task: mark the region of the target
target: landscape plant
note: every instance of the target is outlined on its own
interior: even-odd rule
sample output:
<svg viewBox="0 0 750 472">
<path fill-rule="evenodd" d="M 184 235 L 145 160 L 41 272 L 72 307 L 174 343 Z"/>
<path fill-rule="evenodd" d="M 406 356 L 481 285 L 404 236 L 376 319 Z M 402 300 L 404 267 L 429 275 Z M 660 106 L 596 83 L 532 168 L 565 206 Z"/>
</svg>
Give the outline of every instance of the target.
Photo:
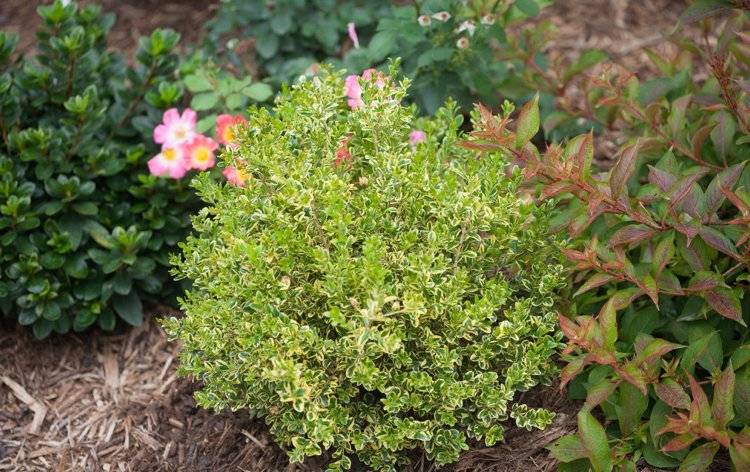
<svg viewBox="0 0 750 472">
<path fill-rule="evenodd" d="M 519 402 L 518 394 L 550 379 L 557 371 L 551 359 L 561 345 L 555 312 L 556 292 L 564 285 L 558 239 L 547 232 L 550 205 L 535 206 L 518 195 L 520 174 L 506 175 L 501 158 L 477 158 L 476 153 L 457 146 L 463 119 L 451 101 L 432 118 L 415 119 L 415 107 L 403 105 L 408 82 L 395 83 L 396 70 L 387 75 L 373 71 L 346 79 L 325 70 L 282 93 L 272 109 L 254 108 L 246 124 L 235 128 L 237 146 L 222 153 L 222 160 L 245 175 L 243 186 L 230 186 L 200 174 L 193 182 L 207 206 L 193 219 L 194 230 L 175 259 L 175 276 L 192 282 L 181 303 L 185 317 L 165 319 L 166 332 L 182 343 L 180 372 L 201 382 L 195 398 L 202 407 L 244 409 L 263 419 L 294 462 L 326 453 L 329 470 L 348 470 L 356 460 L 379 471 L 400 471 L 413 449 L 423 449 L 436 464 L 452 463 L 475 440 L 491 445 L 503 439 L 504 422 L 512 418 L 521 428 L 543 428 L 551 423 L 554 413 Z"/>
<path fill-rule="evenodd" d="M 673 60 L 653 56 L 664 76 L 644 83 L 629 73 L 607 74 L 595 83 L 596 113 L 622 132 L 625 140 L 613 167 L 605 173 L 593 164 L 593 139 L 591 133 L 541 149 L 517 137 L 537 133 L 540 111 L 532 101 L 520 113 L 515 131 L 508 128 L 509 120 L 484 113 L 483 124 L 466 146 L 506 154 L 523 167 L 523 173 L 542 200 L 557 198 L 559 211 L 552 224 L 567 231 L 574 241 L 565 253 L 573 264 L 576 291 L 570 305 L 561 308 L 560 325 L 567 339 L 560 386 L 569 386 L 571 395 L 586 400 L 577 416 L 578 432 L 564 436 L 549 447 L 554 457 L 561 461 L 560 471 L 635 471 L 643 462 L 653 467 L 705 472 L 721 449 L 724 463 L 738 471 L 750 470 L 750 301 L 748 293 L 750 250 L 750 171 L 746 164 L 750 156 L 750 103 L 746 81 L 750 56 L 747 14 L 739 11 L 706 21 L 707 16 L 727 13 L 727 2 L 697 2 L 682 16 L 684 21 L 703 20 L 707 38 L 713 25 L 723 25 L 714 42 L 695 42 L 682 35 L 677 40 L 680 50 Z"/>
</svg>

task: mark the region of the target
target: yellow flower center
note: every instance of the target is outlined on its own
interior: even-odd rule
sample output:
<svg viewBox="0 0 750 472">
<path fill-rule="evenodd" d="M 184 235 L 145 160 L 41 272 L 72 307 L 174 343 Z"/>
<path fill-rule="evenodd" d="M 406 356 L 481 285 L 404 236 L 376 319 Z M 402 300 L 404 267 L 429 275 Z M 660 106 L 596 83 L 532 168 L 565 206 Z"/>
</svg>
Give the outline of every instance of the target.
<svg viewBox="0 0 750 472">
<path fill-rule="evenodd" d="M 197 148 L 194 154 L 194 158 L 196 162 L 204 163 L 208 162 L 210 158 L 210 153 L 207 147 L 200 147 L 198 148 Z"/>
<path fill-rule="evenodd" d="M 231 125 L 224 130 L 224 140 L 227 142 L 233 142 L 235 138 L 235 135 Z"/>
<path fill-rule="evenodd" d="M 168 161 L 172 161 L 176 159 L 177 157 L 177 152 L 172 148 L 166 148 L 162 153 L 164 159 Z"/>
</svg>

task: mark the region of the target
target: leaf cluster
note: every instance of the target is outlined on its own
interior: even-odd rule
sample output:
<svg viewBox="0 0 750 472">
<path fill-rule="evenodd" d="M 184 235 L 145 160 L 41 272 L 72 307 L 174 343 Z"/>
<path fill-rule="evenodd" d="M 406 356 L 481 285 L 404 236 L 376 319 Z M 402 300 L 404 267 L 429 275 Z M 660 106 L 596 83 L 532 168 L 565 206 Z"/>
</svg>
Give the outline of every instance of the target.
<svg viewBox="0 0 750 472">
<path fill-rule="evenodd" d="M 222 184 L 200 175 L 194 183 L 207 205 L 194 220 L 195 234 L 184 243 L 174 273 L 193 282 L 182 303 L 186 317 L 166 320 L 167 331 L 182 342 L 181 372 L 199 379 L 204 387 L 195 395 L 200 405 L 215 408 L 245 408 L 264 419 L 294 461 L 328 452 L 332 460 L 328 470 L 348 470 L 353 454 L 374 470 L 396 471 L 411 449 L 422 448 L 440 465 L 455 461 L 472 439 L 492 444 L 503 439 L 503 421 L 512 418 L 524 428 L 543 427 L 551 422 L 553 413 L 518 403 L 516 395 L 549 378 L 556 370 L 550 360 L 560 345 L 554 310 L 555 292 L 564 284 L 559 240 L 546 231 L 550 207 L 532 205 L 517 196 L 519 176 L 506 177 L 501 158 L 477 158 L 475 153 L 457 146 L 462 119 L 454 102 L 439 110 L 435 118 L 414 120 L 414 107 L 401 106 L 407 83 L 395 84 L 392 77 L 362 82 L 364 104 L 352 112 L 341 94 L 345 84 L 340 75 L 325 72 L 283 92 L 273 110 L 256 109 L 240 133 L 238 149 L 224 153 L 225 161 L 250 176 L 244 189 Z M 410 145 L 408 136 L 415 125 L 428 135 L 427 141 Z"/>
<path fill-rule="evenodd" d="M 750 274 L 750 168 L 745 164 L 750 158 L 750 101 L 746 83 L 750 62 L 747 15 L 739 12 L 703 25 L 723 24 L 715 45 L 708 50 L 682 36 L 675 39 L 681 50 L 672 60 L 653 56 L 664 76 L 642 83 L 633 74 L 603 75 L 589 95 L 596 98 L 595 113 L 622 132 L 626 139 L 611 170 L 604 172 L 592 165 L 593 135 L 581 135 L 561 145 L 553 144 L 541 151 L 527 140 L 538 129 L 539 117 L 534 101 L 522 108 L 513 131 L 509 119 L 483 111 L 483 125 L 466 146 L 506 153 L 522 166 L 526 178 L 542 199 L 557 198 L 559 209 L 552 226 L 567 230 L 575 242 L 565 252 L 572 263 L 576 289 L 570 317 L 560 316 L 560 325 L 568 341 L 561 384 L 569 384 L 573 397 L 585 398 L 577 434 L 565 436 L 549 448 L 562 463 L 561 470 L 636 470 L 636 461 L 644 460 L 653 467 L 707 470 L 719 448 L 726 448 L 736 470 L 750 470 L 750 345 L 749 341 L 750 299 L 746 296 Z M 725 8 L 700 12 L 702 18 Z M 708 71 L 708 79 L 698 80 L 700 72 Z M 688 17 L 700 14 L 694 5 Z"/>
</svg>

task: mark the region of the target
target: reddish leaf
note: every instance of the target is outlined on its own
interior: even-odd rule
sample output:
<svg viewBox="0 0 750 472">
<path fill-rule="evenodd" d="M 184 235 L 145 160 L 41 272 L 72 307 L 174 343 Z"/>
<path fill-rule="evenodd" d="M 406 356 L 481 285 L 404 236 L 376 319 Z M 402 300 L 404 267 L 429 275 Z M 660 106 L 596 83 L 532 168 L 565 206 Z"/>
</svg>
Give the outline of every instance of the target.
<svg viewBox="0 0 750 472">
<path fill-rule="evenodd" d="M 545 185 L 541 193 L 540 198 L 545 199 L 555 196 L 561 193 L 571 192 L 569 191 L 575 190 L 576 186 L 566 181 L 558 181 L 553 183 Z"/>
<path fill-rule="evenodd" d="M 636 143 L 624 149 L 620 157 L 612 169 L 609 178 L 609 182 L 612 198 L 617 201 L 621 193 L 626 189 L 626 185 L 635 168 L 640 147 L 640 141 L 636 141 Z"/>
<path fill-rule="evenodd" d="M 678 470 L 678 472 L 703 472 L 707 471 L 712 462 L 715 455 L 719 448 L 719 444 L 715 442 L 708 442 L 692 450 L 682 461 Z"/>
<path fill-rule="evenodd" d="M 598 287 L 606 284 L 617 279 L 613 276 L 605 273 L 597 273 L 592 276 L 577 290 L 573 296 L 575 297 L 587 291 Z"/>
<path fill-rule="evenodd" d="M 730 200 L 730 202 L 744 214 L 750 214 L 750 206 L 743 201 L 738 195 L 729 189 L 722 187 L 721 190 L 724 195 Z"/>
<path fill-rule="evenodd" d="M 702 161 L 702 149 L 703 145 L 710 134 L 715 124 L 709 124 L 699 129 L 693 137 L 691 141 L 692 150 L 693 158 L 698 161 Z"/>
<path fill-rule="evenodd" d="M 659 383 L 654 384 L 654 390 L 659 399 L 660 399 L 673 408 L 684 409 L 686 410 L 690 408 L 690 398 L 681 386 L 676 381 L 668 378 Z"/>
<path fill-rule="evenodd" d="M 680 178 L 677 182 L 672 185 L 667 193 L 670 202 L 668 206 L 670 210 L 674 208 L 688 196 L 696 187 L 696 182 L 708 172 L 704 168 L 695 173 Z M 696 200 L 691 206 L 695 207 L 697 204 L 697 199 L 693 199 Z M 692 210 L 697 212 L 697 208 L 692 208 Z M 692 214 L 689 210 L 687 212 Z"/>
<path fill-rule="evenodd" d="M 613 246 L 625 245 L 642 241 L 653 237 L 657 232 L 656 230 L 647 226 L 638 224 L 639 225 L 630 225 L 622 228 L 615 232 L 609 240 L 608 245 Z"/>
<path fill-rule="evenodd" d="M 740 302 L 732 290 L 724 288 L 717 288 L 705 292 L 703 296 L 709 306 L 721 315 L 729 319 L 736 321 L 745 327 L 745 323 L 742 318 Z"/>
<path fill-rule="evenodd" d="M 664 445 L 661 450 L 664 452 L 673 452 L 678 451 L 684 449 L 698 439 L 698 437 L 691 433 L 685 433 L 675 437 Z"/>
<path fill-rule="evenodd" d="M 649 297 L 656 306 L 658 311 L 659 307 L 658 298 L 658 287 L 654 279 L 651 275 L 647 275 L 637 280 L 637 284 Z"/>
<path fill-rule="evenodd" d="M 615 310 L 621 310 L 629 306 L 632 302 L 634 300 L 643 294 L 642 290 L 638 288 L 629 288 L 620 290 L 613 295 L 610 299 L 612 303 Z"/>
<path fill-rule="evenodd" d="M 713 289 L 720 286 L 724 286 L 724 280 L 720 275 L 709 271 L 700 271 L 695 274 L 691 280 L 687 289 L 688 291 L 701 292 Z"/>
<path fill-rule="evenodd" d="M 725 196 L 722 190 L 724 188 L 728 190 L 732 189 L 741 175 L 744 168 L 744 161 L 742 163 L 729 167 L 714 177 L 706 190 L 705 199 L 705 217 L 710 218 L 716 213 L 723 203 Z"/>
<path fill-rule="evenodd" d="M 604 379 L 592 387 L 588 389 L 584 407 L 590 410 L 597 406 L 610 397 L 619 384 L 619 382 L 608 379 Z"/>
<path fill-rule="evenodd" d="M 701 226 L 698 231 L 698 233 L 704 241 L 709 245 L 723 253 L 735 258 L 739 258 L 739 256 L 735 246 L 725 235 L 712 227 L 708 226 Z"/>
<path fill-rule="evenodd" d="M 703 426 L 709 425 L 711 418 L 711 412 L 707 397 L 704 391 L 692 375 L 688 375 L 690 383 L 691 394 L 692 400 L 690 410 L 690 421 L 694 423 Z"/>
<path fill-rule="evenodd" d="M 673 350 L 685 347 L 659 338 L 653 338 L 646 345 L 637 355 L 634 360 L 636 364 L 640 365 L 656 358 L 660 358 Z"/>
<path fill-rule="evenodd" d="M 674 241 L 674 235 L 672 231 L 667 236 L 659 242 L 654 250 L 652 258 L 652 267 L 657 275 L 661 273 L 661 272 L 671 260 L 674 256 L 675 252 Z"/>
<path fill-rule="evenodd" d="M 649 172 L 648 179 L 650 183 L 655 185 L 660 188 L 661 191 L 664 192 L 668 191 L 673 185 L 677 181 L 677 177 L 667 172 L 649 165 Z"/>
<path fill-rule="evenodd" d="M 619 377 L 640 390 L 645 396 L 647 393 L 647 385 L 643 371 L 633 362 L 629 362 L 620 367 L 615 367 L 615 370 Z"/>
<path fill-rule="evenodd" d="M 583 369 L 588 363 L 586 360 L 585 356 L 579 356 L 569 361 L 567 365 L 562 369 L 560 377 L 560 390 L 563 390 L 569 381 L 576 377 Z"/>
<path fill-rule="evenodd" d="M 712 409 L 712 415 L 719 428 L 723 428 L 734 418 L 734 412 L 733 408 L 735 385 L 735 374 L 730 360 L 727 367 L 719 376 L 714 387 Z"/>
</svg>

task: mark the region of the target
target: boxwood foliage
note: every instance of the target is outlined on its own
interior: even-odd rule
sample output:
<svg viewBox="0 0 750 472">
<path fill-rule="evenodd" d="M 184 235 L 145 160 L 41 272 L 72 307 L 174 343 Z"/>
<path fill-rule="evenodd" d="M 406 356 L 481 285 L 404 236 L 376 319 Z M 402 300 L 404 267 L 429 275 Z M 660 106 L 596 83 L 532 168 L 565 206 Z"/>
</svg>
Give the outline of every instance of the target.
<svg viewBox="0 0 750 472">
<path fill-rule="evenodd" d="M 451 102 L 432 119 L 417 122 L 429 139 L 409 144 L 416 108 L 401 106 L 408 83 L 361 79 L 363 105 L 350 111 L 343 94 L 344 82 L 337 74 L 326 73 L 301 83 L 278 97 L 274 110 L 256 109 L 241 134 L 240 147 L 223 158 L 250 176 L 244 189 L 199 177 L 193 182 L 207 205 L 194 220 L 195 233 L 182 244 L 182 256 L 175 257 L 176 275 L 194 282 L 182 303 L 186 316 L 165 320 L 168 333 L 182 341 L 181 371 L 203 382 L 196 398 L 202 407 L 241 409 L 266 419 L 278 441 L 287 446 L 293 462 L 328 451 L 332 459 L 328 470 L 347 470 L 353 454 L 374 470 L 395 471 L 408 450 L 422 447 L 438 465 L 455 461 L 472 438 L 492 444 L 503 438 L 503 422 L 511 416 L 521 427 L 545 427 L 554 414 L 514 402 L 515 395 L 547 379 L 554 367 L 550 360 L 562 338 L 555 332 L 554 293 L 563 283 L 557 241 L 545 231 L 549 208 L 524 203 L 517 194 L 517 177 L 507 178 L 501 159 L 481 158 L 457 145 L 461 120 Z"/>
<path fill-rule="evenodd" d="M 14 55 L 16 37 L 0 32 L 0 247 L 0 309 L 3 314 L 16 316 L 22 325 L 31 325 L 37 337 L 86 328 L 97 322 L 102 329 L 113 330 L 118 316 L 129 324 L 139 324 L 142 318 L 142 298 L 148 294 L 168 295 L 168 252 L 191 226 L 187 215 L 198 201 L 186 185 L 148 175 L 146 160 L 157 151 L 142 144 L 152 142 L 151 131 L 163 111 L 180 97 L 180 91 L 172 82 L 178 59 L 173 50 L 179 38 L 175 32 L 159 30 L 141 41 L 134 66 L 127 66 L 122 57 L 106 50 L 107 34 L 114 21 L 113 15 L 102 15 L 98 6 L 77 7 L 74 1 L 66 5 L 59 1 L 37 8 L 43 22 L 37 34 L 36 54 Z"/>
</svg>

